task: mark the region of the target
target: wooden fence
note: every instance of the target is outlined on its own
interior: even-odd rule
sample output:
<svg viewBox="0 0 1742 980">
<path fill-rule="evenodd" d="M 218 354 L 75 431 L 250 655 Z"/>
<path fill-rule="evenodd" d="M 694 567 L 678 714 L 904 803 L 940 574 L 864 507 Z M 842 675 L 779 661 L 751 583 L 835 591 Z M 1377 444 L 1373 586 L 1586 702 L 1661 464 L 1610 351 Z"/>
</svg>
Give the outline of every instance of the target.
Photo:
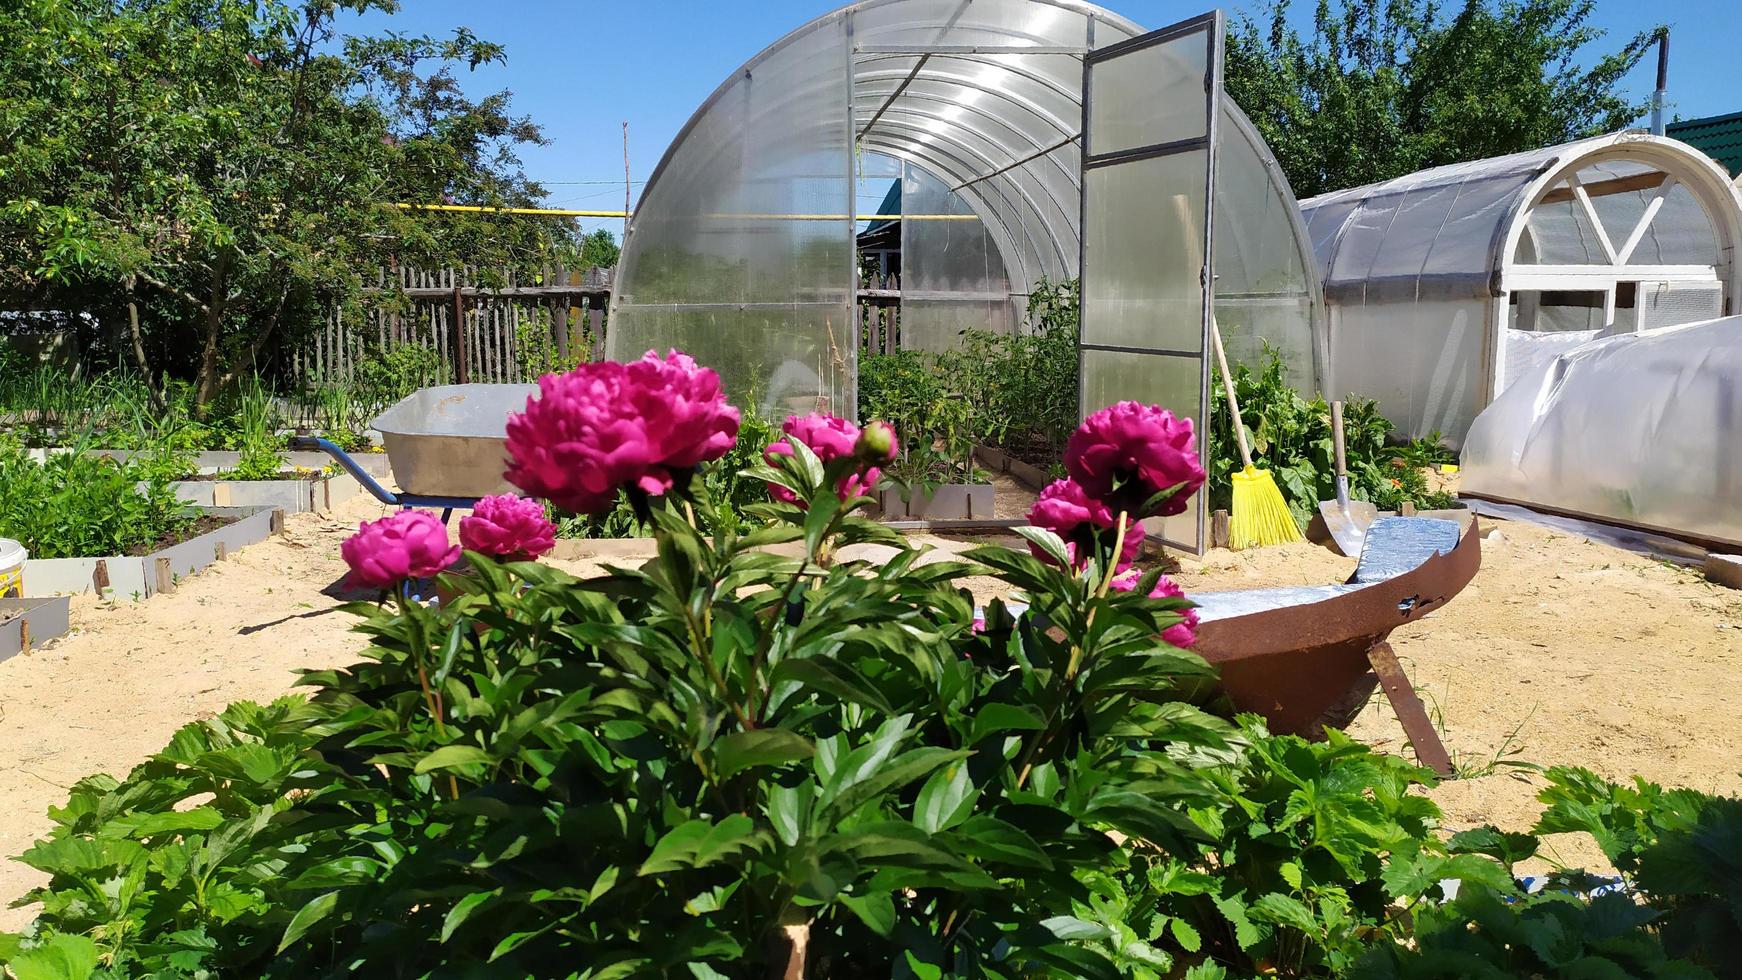
<svg viewBox="0 0 1742 980">
<path fill-rule="evenodd" d="M 558 267 L 531 277 L 509 275 L 501 286 L 482 286 L 476 268 L 460 267 L 433 271 L 402 269 L 382 272 L 379 286 L 364 291 L 377 298 L 404 297 L 406 303 L 391 302 L 349 317 L 334 309 L 321 330 L 291 355 L 291 369 L 298 379 L 310 383 L 351 379 L 360 360 L 369 353 L 414 344 L 435 351 L 447 377 L 456 383 L 481 382 L 510 383 L 532 380 L 553 367 L 602 352 L 613 270 L 594 268 L 578 274 Z M 398 277 L 397 289 L 389 286 L 389 275 Z"/>
<path fill-rule="evenodd" d="M 530 381 L 552 368 L 603 355 L 606 323 L 614 270 L 595 268 L 576 274 L 557 267 L 527 279 L 511 276 L 499 287 L 478 285 L 477 270 L 469 266 L 431 271 L 397 269 L 398 290 L 389 287 L 383 271 L 380 285 L 365 292 L 382 297 L 403 296 L 408 305 L 388 304 L 348 318 L 335 309 L 322 328 L 291 355 L 292 374 L 307 383 L 351 379 L 359 362 L 370 354 L 412 344 L 434 350 L 447 378 L 456 383 L 478 382 L 511 383 Z M 858 294 L 858 338 L 862 352 L 889 353 L 900 347 L 900 280 L 897 274 L 879 272 L 863 278 Z"/>
</svg>

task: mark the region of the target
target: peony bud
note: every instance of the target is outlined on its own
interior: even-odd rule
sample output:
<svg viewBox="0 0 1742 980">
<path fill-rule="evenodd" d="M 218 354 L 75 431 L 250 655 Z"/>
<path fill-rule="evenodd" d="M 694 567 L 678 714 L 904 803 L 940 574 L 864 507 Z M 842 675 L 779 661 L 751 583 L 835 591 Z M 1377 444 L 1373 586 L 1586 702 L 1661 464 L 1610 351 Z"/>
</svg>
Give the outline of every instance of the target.
<svg viewBox="0 0 1742 980">
<path fill-rule="evenodd" d="M 899 451 L 899 443 L 895 430 L 888 422 L 877 420 L 869 423 L 861 430 L 855 446 L 855 453 L 859 459 L 868 464 L 882 466 L 894 461 Z"/>
</svg>

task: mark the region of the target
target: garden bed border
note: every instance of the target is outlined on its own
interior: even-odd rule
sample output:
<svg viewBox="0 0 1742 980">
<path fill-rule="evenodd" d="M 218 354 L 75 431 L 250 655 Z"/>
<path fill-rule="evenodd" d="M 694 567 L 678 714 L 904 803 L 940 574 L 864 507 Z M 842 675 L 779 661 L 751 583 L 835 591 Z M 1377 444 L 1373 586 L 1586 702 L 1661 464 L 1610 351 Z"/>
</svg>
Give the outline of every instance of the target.
<svg viewBox="0 0 1742 980">
<path fill-rule="evenodd" d="M 986 520 L 995 515 L 995 490 L 991 484 L 943 484 L 928 492 L 913 488 L 914 500 L 904 500 L 901 491 L 892 489 L 880 491 L 877 496 L 881 517 L 887 521 L 924 520 Z"/>
<path fill-rule="evenodd" d="M 173 592 L 181 578 L 194 575 L 241 548 L 257 543 L 283 531 L 283 511 L 273 507 L 210 507 L 201 509 L 206 515 L 238 517 L 235 522 L 143 556 L 98 556 L 55 559 L 27 559 L 23 570 L 24 588 L 38 596 L 81 594 L 94 591 L 106 599 L 127 598 L 139 601 L 160 593 Z"/>
<path fill-rule="evenodd" d="M 233 451 L 204 451 L 196 455 L 194 465 L 202 472 L 214 473 L 235 468 L 240 462 L 240 453 Z M 284 451 L 282 455 L 287 466 L 295 468 L 324 469 L 335 464 L 334 459 L 323 451 Z M 363 470 L 376 477 L 392 477 L 389 456 L 384 452 L 371 452 L 365 451 L 351 456 Z M 136 450 L 98 449 L 85 450 L 88 455 L 107 456 L 124 461 Z M 39 461 L 50 455 L 74 451 L 68 447 L 30 449 L 29 453 Z"/>
<path fill-rule="evenodd" d="M 69 629 L 70 598 L 65 596 L 31 598 L 0 598 L 0 615 L 16 612 L 17 616 L 0 623 L 0 663 L 18 654 L 29 652 L 32 646 L 63 636 Z"/>
<path fill-rule="evenodd" d="M 990 470 L 1008 475 L 1029 489 L 1038 492 L 1053 482 L 1053 478 L 1047 472 L 1032 464 L 1023 461 L 1001 450 L 982 445 L 975 445 L 973 455 Z"/>
<path fill-rule="evenodd" d="M 279 509 L 288 514 L 326 511 L 362 493 L 361 484 L 351 474 L 342 472 L 309 479 L 176 481 L 171 484 L 180 499 L 200 507 L 266 507 Z"/>
</svg>

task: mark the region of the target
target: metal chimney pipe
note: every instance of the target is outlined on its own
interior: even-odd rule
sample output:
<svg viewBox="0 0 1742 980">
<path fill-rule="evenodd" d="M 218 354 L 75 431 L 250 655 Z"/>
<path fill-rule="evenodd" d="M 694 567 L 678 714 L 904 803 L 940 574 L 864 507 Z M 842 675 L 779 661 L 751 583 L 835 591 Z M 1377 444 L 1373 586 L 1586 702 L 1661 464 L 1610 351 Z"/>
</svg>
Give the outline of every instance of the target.
<svg viewBox="0 0 1742 980">
<path fill-rule="evenodd" d="M 1664 112 L 1667 99 L 1667 82 L 1669 39 L 1669 30 L 1665 26 L 1659 36 L 1656 88 L 1653 95 L 1650 131 L 1653 135 L 1661 136 L 1665 134 L 1665 125 Z"/>
</svg>

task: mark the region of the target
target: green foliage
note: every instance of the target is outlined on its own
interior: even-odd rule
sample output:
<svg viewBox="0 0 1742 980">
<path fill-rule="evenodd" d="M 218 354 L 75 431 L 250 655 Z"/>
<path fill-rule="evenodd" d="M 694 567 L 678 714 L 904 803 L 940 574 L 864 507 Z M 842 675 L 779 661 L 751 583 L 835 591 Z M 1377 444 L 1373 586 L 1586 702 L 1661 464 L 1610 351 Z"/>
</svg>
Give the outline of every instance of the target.
<svg viewBox="0 0 1742 980">
<path fill-rule="evenodd" d="M 900 441 L 900 456 L 885 472 L 910 490 L 929 491 L 942 484 L 976 482 L 972 454 L 977 435 L 988 424 L 975 401 L 968 396 L 960 363 L 954 356 L 902 349 L 894 353 L 861 356 L 859 368 L 859 418 L 888 421 L 895 429 Z"/>
<path fill-rule="evenodd" d="M 1479 978 L 1485 980 L 1526 977 L 1688 980 L 1710 979 L 1714 974 L 1687 961 L 1671 958 L 1650 928 L 1656 913 L 1622 894 L 1607 894 L 1587 900 L 1561 890 L 1546 890 L 1532 896 L 1467 880 L 1454 900 L 1442 905 L 1424 905 L 1417 911 L 1416 946 L 1385 945 L 1369 953 L 1348 975 L 1355 980 L 1401 980 L 1419 978 Z"/>
<path fill-rule="evenodd" d="M 42 462 L 35 461 L 20 444 L 0 445 L 0 536 L 20 540 L 33 558 L 91 557 L 144 553 L 150 546 L 181 531 L 193 522 L 193 510 L 177 497 L 164 472 L 149 461 L 118 461 L 109 457 L 74 451 L 52 453 Z"/>
<path fill-rule="evenodd" d="M 321 435 L 348 453 L 365 452 L 370 446 L 370 441 L 364 430 L 367 424 L 362 418 L 361 401 L 352 385 L 330 382 L 317 386 L 309 396 L 315 410 Z"/>
<path fill-rule="evenodd" d="M 1742 842 L 1742 800 L 1714 797 L 1691 790 L 1668 791 L 1637 777 L 1630 786 L 1611 784 L 1582 768 L 1556 767 L 1546 771 L 1550 784 L 1538 797 L 1549 806 L 1538 823 L 1538 833 L 1585 832 L 1593 836 L 1611 862 L 1662 916 L 1654 924 L 1671 954 L 1702 962 L 1724 977 L 1742 974 Z"/>
<path fill-rule="evenodd" d="M 597 229 L 581 238 L 578 264 L 581 269 L 602 268 L 608 269 L 616 266 L 621 253 L 621 249 L 612 233 L 605 229 Z"/>
<path fill-rule="evenodd" d="M 437 349 L 416 344 L 404 344 L 384 350 L 371 351 L 357 363 L 350 385 L 359 410 L 366 418 L 359 417 L 353 424 L 366 424 L 382 411 L 422 388 L 449 383 L 447 366 Z"/>
<path fill-rule="evenodd" d="M 1074 279 L 1055 282 L 1042 279 L 1030 293 L 1027 330 L 1012 337 L 974 330 L 964 334 L 960 348 L 943 356 L 949 372 L 957 379 L 955 385 L 974 406 L 978 441 L 1045 468 L 1062 459 L 1065 442 L 1081 420 L 1078 391 L 1079 282 Z"/>
<path fill-rule="evenodd" d="M 1329 404 L 1320 396 L 1309 401 L 1287 385 L 1280 355 L 1267 347 L 1265 363 L 1256 371 L 1243 364 L 1234 364 L 1235 388 L 1255 465 L 1272 472 L 1297 522 L 1304 528 L 1322 501 L 1336 499 L 1334 453 Z M 1449 455 L 1435 440 L 1420 440 L 1401 448 L 1387 447 L 1386 440 L 1393 427 L 1378 411 L 1377 402 L 1355 399 L 1344 405 L 1345 445 L 1351 499 L 1371 501 L 1381 510 L 1396 510 L 1406 501 L 1424 509 L 1441 509 L 1455 503 L 1449 494 L 1430 490 L 1421 468 L 1421 460 L 1440 460 Z M 1211 508 L 1231 509 L 1231 475 L 1242 467 L 1226 398 L 1212 397 L 1210 462 L 1207 489 Z M 1219 370 L 1212 379 L 1212 393 L 1222 391 Z"/>
<path fill-rule="evenodd" d="M 20 0 L 0 20 L 0 174 L 0 293 L 33 306 L 88 310 L 104 321 L 92 337 L 102 363 L 128 362 L 152 381 L 165 372 L 196 379 L 195 397 L 202 410 L 232 384 L 270 363 L 273 351 L 319 327 L 335 308 L 357 308 L 377 269 L 404 264 L 435 268 L 456 254 L 485 269 L 536 268 L 570 242 L 570 222 L 396 209 L 392 203 L 535 204 L 544 192 L 522 175 L 514 149 L 543 139 L 531 121 L 514 115 L 506 92 L 468 99 L 454 72 L 503 61 L 503 49 L 462 28 L 443 38 L 388 31 L 375 35 L 340 35 L 338 18 L 396 10 L 391 0 L 348 0 L 344 3 L 223 0 Z"/>
<path fill-rule="evenodd" d="M 522 317 L 515 331 L 514 355 L 519 376 L 522 381 L 533 382 L 546 374 L 567 372 L 579 365 L 594 359 L 591 347 L 591 336 L 586 330 L 575 330 L 571 324 L 565 324 L 569 337 L 569 349 L 566 361 L 562 356 L 553 333 L 555 318 L 554 312 L 549 320 L 540 315 L 527 315 Z"/>
<path fill-rule="evenodd" d="M 1027 330 L 1012 336 L 977 330 L 964 331 L 956 347 L 941 354 L 908 350 L 860 357 L 858 417 L 890 421 L 902 440 L 902 458 L 889 469 L 892 476 L 910 485 L 931 488 L 943 483 L 977 481 L 971 454 L 976 443 L 1003 449 L 1046 468 L 1061 460 L 1065 441 L 1078 424 L 1077 367 L 1078 281 L 1041 281 L 1030 295 Z"/>
<path fill-rule="evenodd" d="M 650 565 L 580 582 L 550 567 L 473 559 L 473 573 L 445 580 L 456 599 L 440 608 L 357 609 L 374 642 L 364 663 L 305 676 L 313 701 L 240 706 L 189 728 L 125 781 L 87 779 L 57 814 L 58 829 L 25 858 L 50 876 L 34 931 L 11 942 L 26 957 L 71 936 L 90 938 L 116 974 L 221 972 L 226 975 L 398 974 L 762 976 L 784 956 L 781 926 L 805 928 L 814 975 L 1116 976 L 1116 968 L 1071 913 L 1093 875 L 1119 874 L 1141 848 L 1179 849 L 1204 834 L 1177 808 L 1209 797 L 1201 771 L 1228 759 L 1234 729 L 1170 695 L 1209 678 L 1204 662 L 1155 638 L 1178 619 L 1181 602 L 1099 591 L 1100 571 L 1074 578 L 1026 555 L 991 547 L 969 556 L 1027 592 L 1055 630 L 1019 626 L 996 604 L 989 633 L 972 630 L 973 604 L 953 583 L 976 566 L 929 562 L 832 493 L 850 460 L 825 467 L 803 450 L 747 475 L 795 488 L 810 507 L 759 504 L 759 516 L 779 522 L 746 536 L 702 536 L 677 508 L 652 510 L 661 552 Z M 843 544 L 886 542 L 896 553 L 874 565 L 833 559 Z M 782 541 L 801 545 L 791 558 L 762 549 Z"/>
<path fill-rule="evenodd" d="M 1410 790 L 1433 785 L 1432 775 L 1395 757 L 1375 754 L 1333 730 L 1324 743 L 1266 734 L 1256 719 L 1243 719 L 1247 749 L 1234 763 L 1207 772 L 1213 795 L 1185 811 L 1204 836 L 1188 848 L 1171 852 L 1139 851 L 1127 873 L 1098 882 L 1086 917 L 1107 927 L 1109 945 L 1132 963 L 1128 976 L 1162 977 L 1170 965 L 1208 960 L 1238 976 L 1339 976 L 1372 945 L 1406 940 L 1410 930 L 1403 906 L 1435 893 L 1440 878 L 1466 876 L 1511 880 L 1490 862 L 1465 868 L 1449 860 L 1435 833 L 1440 813 L 1432 802 Z M 1400 880 L 1396 870 L 1420 865 L 1435 872 Z"/>
<path fill-rule="evenodd" d="M 1244 15 L 1230 26 L 1227 41 L 1226 89 L 1254 121 L 1301 200 L 1329 191 L 1398 177 L 1428 167 L 1514 153 L 1622 129 L 1643 113 L 1645 104 L 1620 92 L 1621 82 L 1645 54 L 1659 27 L 1640 32 L 1614 53 L 1590 50 L 1605 34 L 1591 23 L 1595 0 L 1473 0 L 1441 6 L 1429 0 L 1328 0 L 1317 5 L 1311 37 L 1304 40 L 1289 22 L 1290 0 L 1269 0 L 1256 19 Z"/>
<path fill-rule="evenodd" d="M 229 478 L 241 480 L 276 480 L 285 467 L 284 439 L 278 432 L 278 416 L 272 395 L 256 379 L 240 389 L 237 396 L 229 447 L 238 451 L 240 457 L 235 468 L 226 474 Z"/>
</svg>

